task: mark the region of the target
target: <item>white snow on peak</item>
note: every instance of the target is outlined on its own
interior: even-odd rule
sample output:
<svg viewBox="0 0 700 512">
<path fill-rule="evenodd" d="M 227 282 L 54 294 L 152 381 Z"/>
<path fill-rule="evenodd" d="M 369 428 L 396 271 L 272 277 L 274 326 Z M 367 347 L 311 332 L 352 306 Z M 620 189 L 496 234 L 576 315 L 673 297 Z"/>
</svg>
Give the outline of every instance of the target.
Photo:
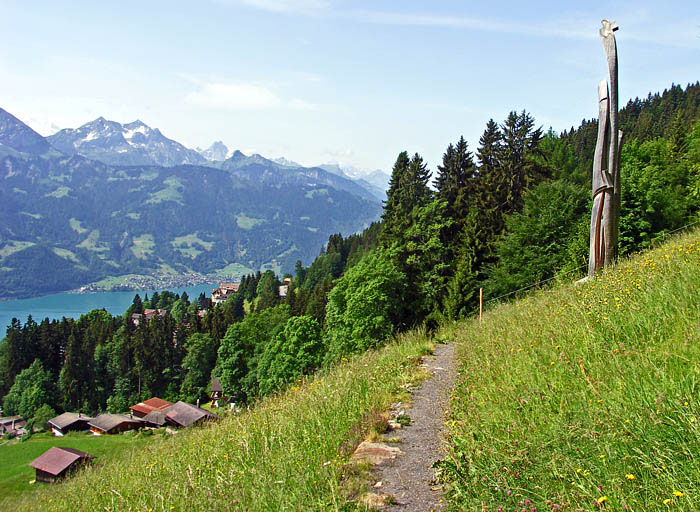
<svg viewBox="0 0 700 512">
<path fill-rule="evenodd" d="M 86 142 L 97 139 L 99 136 L 99 134 L 95 130 L 91 131 L 83 138 L 82 142 Z"/>
<path fill-rule="evenodd" d="M 123 127 L 122 134 L 125 139 L 129 140 L 133 138 L 136 133 L 140 133 L 146 135 L 150 133 L 150 129 L 144 124 L 140 124 L 133 128 L 129 128 Z"/>
</svg>

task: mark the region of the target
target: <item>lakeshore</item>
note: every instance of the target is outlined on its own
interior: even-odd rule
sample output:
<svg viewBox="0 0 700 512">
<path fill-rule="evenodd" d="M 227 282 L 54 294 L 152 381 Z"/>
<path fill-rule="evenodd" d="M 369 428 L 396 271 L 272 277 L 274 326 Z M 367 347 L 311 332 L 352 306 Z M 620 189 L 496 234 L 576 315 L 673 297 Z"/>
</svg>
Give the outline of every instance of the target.
<svg viewBox="0 0 700 512">
<path fill-rule="evenodd" d="M 12 318 L 17 318 L 24 324 L 29 314 L 37 323 L 46 318 L 59 320 L 64 317 L 69 318 L 78 318 L 82 315 L 94 309 L 104 309 L 113 315 L 121 315 L 129 306 L 137 293 L 143 298 L 147 293 L 150 297 L 154 291 L 162 291 L 168 289 L 179 294 L 186 291 L 191 300 L 196 299 L 203 291 L 208 297 L 217 283 L 206 283 L 193 286 L 164 288 L 159 290 L 149 289 L 82 293 L 65 292 L 25 299 L 10 300 L 0 302 L 0 339 L 4 337 L 7 326 L 11 323 Z"/>
</svg>

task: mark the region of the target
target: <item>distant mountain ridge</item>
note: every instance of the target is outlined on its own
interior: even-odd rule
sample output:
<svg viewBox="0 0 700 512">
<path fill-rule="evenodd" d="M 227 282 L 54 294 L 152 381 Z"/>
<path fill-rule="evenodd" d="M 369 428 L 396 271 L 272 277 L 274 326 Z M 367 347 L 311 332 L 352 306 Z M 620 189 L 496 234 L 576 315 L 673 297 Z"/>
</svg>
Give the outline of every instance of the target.
<svg viewBox="0 0 700 512">
<path fill-rule="evenodd" d="M 64 154 L 79 154 L 87 158 L 114 165 L 151 165 L 170 166 L 188 164 L 196 165 L 206 163 L 207 159 L 196 151 L 164 136 L 157 128 L 153 129 L 139 120 L 124 125 L 100 117 L 75 129 L 64 129 L 46 138 L 49 143 Z"/>
<path fill-rule="evenodd" d="M 215 141 L 207 148 L 190 149 L 178 142 L 164 136 L 158 128 L 154 129 L 139 120 L 125 124 L 100 117 L 75 129 L 66 128 L 44 139 L 45 150 L 53 148 L 66 155 L 79 155 L 111 165 L 156 165 L 169 167 L 179 165 L 207 165 L 245 172 L 246 168 L 259 174 L 261 165 L 266 167 L 265 178 L 282 184 L 294 179 L 301 181 L 311 178 L 365 197 L 380 201 L 384 199 L 389 176 L 376 170 L 372 175 L 384 176 L 373 182 L 366 180 L 358 170 L 350 167 L 341 167 L 337 164 L 326 164 L 315 167 L 306 167 L 285 158 L 268 159 L 256 153 L 246 157 L 240 150 L 230 151 L 222 141 Z M 320 175 L 318 168 L 354 183 L 353 185 Z M 283 171 L 296 171 L 300 175 L 295 177 L 288 173 L 283 176 L 272 177 L 276 172 Z M 34 137 L 36 143 L 42 146 L 39 140 Z M 37 136 L 41 136 L 26 127 Z M 29 154 L 40 154 L 35 151 Z M 250 165 L 258 167 L 253 169 Z"/>
<path fill-rule="evenodd" d="M 292 271 L 297 259 L 308 265 L 332 233 L 355 233 L 377 219 L 381 211 L 381 202 L 357 182 L 321 169 L 285 166 L 255 154 L 248 156 L 236 150 L 224 161 L 212 162 L 138 121 L 124 125 L 100 118 L 75 130 L 64 130 L 46 139 L 6 111 L 0 109 L 0 298 L 23 297 L 75 288 L 109 277 L 125 275 L 181 275 L 189 273 L 228 276 L 271 268 L 278 272 Z M 191 152 L 200 163 L 191 164 Z M 156 160 L 169 165 L 147 163 Z"/>
</svg>

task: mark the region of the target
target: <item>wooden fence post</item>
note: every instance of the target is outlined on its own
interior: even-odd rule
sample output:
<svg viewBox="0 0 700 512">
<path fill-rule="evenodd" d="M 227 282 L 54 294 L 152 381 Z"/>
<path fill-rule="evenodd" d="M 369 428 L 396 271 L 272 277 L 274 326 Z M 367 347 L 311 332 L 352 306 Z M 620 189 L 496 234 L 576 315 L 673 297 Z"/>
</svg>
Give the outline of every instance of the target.
<svg viewBox="0 0 700 512">
<path fill-rule="evenodd" d="M 480 308 L 479 309 L 479 318 L 480 322 L 482 321 L 483 309 L 483 288 L 480 288 L 479 293 Z"/>
</svg>

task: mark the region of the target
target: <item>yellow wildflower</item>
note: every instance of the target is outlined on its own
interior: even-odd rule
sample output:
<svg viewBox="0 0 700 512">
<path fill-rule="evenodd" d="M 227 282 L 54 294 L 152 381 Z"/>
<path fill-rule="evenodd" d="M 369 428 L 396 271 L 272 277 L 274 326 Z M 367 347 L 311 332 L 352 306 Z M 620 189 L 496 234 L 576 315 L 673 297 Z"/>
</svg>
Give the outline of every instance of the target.
<svg viewBox="0 0 700 512">
<path fill-rule="evenodd" d="M 635 479 L 635 476 L 631 474 L 626 474 L 625 477 L 627 480 L 631 481 Z"/>
<path fill-rule="evenodd" d="M 675 491 L 674 490 L 673 495 L 677 497 L 681 497 L 685 494 L 679 491 Z"/>
<path fill-rule="evenodd" d="M 601 504 L 605 503 L 607 500 L 608 499 L 607 496 L 602 496 L 597 499 L 597 501 L 600 505 Z"/>
</svg>

